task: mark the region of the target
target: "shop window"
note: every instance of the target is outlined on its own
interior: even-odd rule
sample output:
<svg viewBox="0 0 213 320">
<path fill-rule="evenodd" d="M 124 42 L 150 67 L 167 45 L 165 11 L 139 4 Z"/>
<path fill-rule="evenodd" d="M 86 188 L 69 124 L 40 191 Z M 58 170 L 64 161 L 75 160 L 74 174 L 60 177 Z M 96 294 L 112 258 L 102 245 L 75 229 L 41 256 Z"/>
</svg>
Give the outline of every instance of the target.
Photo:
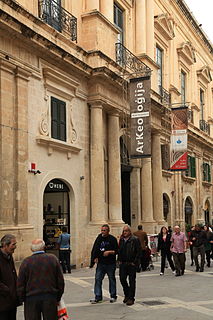
<svg viewBox="0 0 213 320">
<path fill-rule="evenodd" d="M 196 178 L 196 158 L 189 155 L 188 156 L 188 168 L 185 173 L 185 176 L 192 177 L 192 178 Z"/>
<path fill-rule="evenodd" d="M 53 97 L 51 97 L 51 134 L 52 138 L 64 141 L 66 141 L 66 104 L 65 102 Z"/>
<path fill-rule="evenodd" d="M 207 182 L 211 182 L 211 166 L 207 163 L 203 163 L 203 181 Z"/>
</svg>

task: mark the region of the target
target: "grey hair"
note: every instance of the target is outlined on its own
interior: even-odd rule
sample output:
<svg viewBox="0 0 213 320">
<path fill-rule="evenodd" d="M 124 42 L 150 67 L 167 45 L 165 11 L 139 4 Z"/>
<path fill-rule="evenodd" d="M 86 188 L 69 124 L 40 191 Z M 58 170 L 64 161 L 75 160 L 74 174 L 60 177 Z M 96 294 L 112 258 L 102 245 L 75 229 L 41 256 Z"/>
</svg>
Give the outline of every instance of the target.
<svg viewBox="0 0 213 320">
<path fill-rule="evenodd" d="M 124 228 L 128 228 L 131 233 L 131 229 L 130 225 L 126 224 L 123 226 L 123 230 Z"/>
<path fill-rule="evenodd" d="M 4 235 L 0 241 L 0 246 L 2 247 L 10 245 L 11 241 L 14 239 L 16 239 L 15 235 L 9 234 L 5 234 L 7 235 Z"/>
<path fill-rule="evenodd" d="M 32 243 L 31 246 L 31 251 L 34 252 L 38 251 L 43 250 L 45 246 L 45 243 L 42 239 L 39 243 L 35 244 Z"/>
</svg>

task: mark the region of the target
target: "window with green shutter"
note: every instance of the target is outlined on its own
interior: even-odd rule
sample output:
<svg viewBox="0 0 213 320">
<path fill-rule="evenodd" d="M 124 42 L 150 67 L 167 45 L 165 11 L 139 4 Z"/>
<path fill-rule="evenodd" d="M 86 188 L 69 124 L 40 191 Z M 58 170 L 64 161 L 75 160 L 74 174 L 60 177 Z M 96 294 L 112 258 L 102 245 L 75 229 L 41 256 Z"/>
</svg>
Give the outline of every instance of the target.
<svg viewBox="0 0 213 320">
<path fill-rule="evenodd" d="M 51 134 L 52 138 L 64 141 L 66 141 L 66 104 L 65 102 L 53 97 L 51 97 Z"/>
<path fill-rule="evenodd" d="M 188 168 L 185 173 L 185 175 L 193 178 L 196 178 L 196 158 L 189 155 L 188 156 Z"/>
<path fill-rule="evenodd" d="M 203 163 L 203 181 L 210 182 L 211 182 L 211 166 L 207 163 Z"/>
</svg>

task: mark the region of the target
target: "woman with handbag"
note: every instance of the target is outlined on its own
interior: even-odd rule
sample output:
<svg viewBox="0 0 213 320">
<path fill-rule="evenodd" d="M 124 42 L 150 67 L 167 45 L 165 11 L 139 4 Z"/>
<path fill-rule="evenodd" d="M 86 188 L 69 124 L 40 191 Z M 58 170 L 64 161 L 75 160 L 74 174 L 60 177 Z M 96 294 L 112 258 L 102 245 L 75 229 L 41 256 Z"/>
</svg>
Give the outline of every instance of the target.
<svg viewBox="0 0 213 320">
<path fill-rule="evenodd" d="M 66 272 L 67 269 L 68 273 L 71 273 L 70 256 L 71 251 L 70 248 L 70 235 L 71 234 L 67 233 L 67 227 L 62 227 L 62 233 L 59 237 L 58 241 L 59 249 L 59 257 L 60 263 L 62 267 L 63 273 L 67 273 Z"/>
</svg>

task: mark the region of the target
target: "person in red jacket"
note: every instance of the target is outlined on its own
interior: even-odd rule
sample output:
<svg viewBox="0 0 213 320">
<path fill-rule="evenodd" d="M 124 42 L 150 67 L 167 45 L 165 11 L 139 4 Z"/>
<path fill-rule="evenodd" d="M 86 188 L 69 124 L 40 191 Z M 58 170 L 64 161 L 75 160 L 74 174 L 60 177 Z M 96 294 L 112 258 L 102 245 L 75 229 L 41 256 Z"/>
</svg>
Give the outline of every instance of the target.
<svg viewBox="0 0 213 320">
<path fill-rule="evenodd" d="M 16 293 L 16 286 L 17 276 L 12 255 L 16 248 L 16 237 L 11 234 L 7 234 L 1 239 L 0 258 L 0 320 L 16 320 L 16 313 L 17 309 L 18 301 Z"/>
</svg>

